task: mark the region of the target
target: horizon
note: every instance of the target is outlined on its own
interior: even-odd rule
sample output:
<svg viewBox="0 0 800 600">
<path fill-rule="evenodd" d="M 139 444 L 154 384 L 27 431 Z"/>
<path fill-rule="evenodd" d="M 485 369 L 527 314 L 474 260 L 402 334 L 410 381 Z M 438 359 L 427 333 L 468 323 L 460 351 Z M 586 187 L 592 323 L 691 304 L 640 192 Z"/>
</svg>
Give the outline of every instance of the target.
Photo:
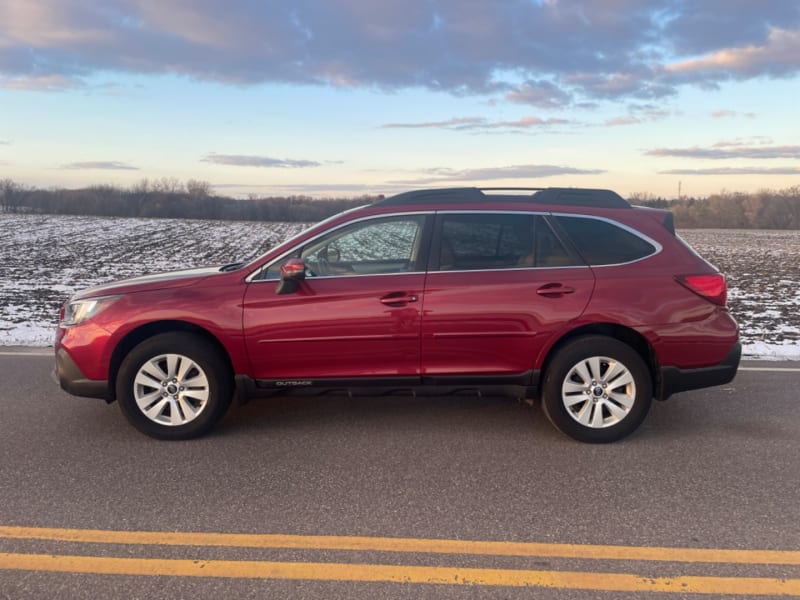
<svg viewBox="0 0 800 600">
<path fill-rule="evenodd" d="M 513 186 L 611 188 L 624 196 L 703 197 L 727 191 L 781 190 L 800 185 L 795 104 L 800 81 L 800 1 L 708 0 L 700 4 L 681 0 L 512 0 L 489 3 L 448 0 L 373 3 L 365 0 L 297 1 L 264 6 L 247 2 L 119 0 L 110 5 L 67 0 L 6 0 L 0 9 L 0 177 L 33 187 L 74 189 L 106 184 L 127 188 L 146 178 L 208 181 L 216 194 L 234 197 L 262 196 L 360 197 L 427 187 Z"/>
<path fill-rule="evenodd" d="M 406 192 L 428 189 L 462 189 L 507 190 L 511 193 L 518 192 L 551 189 L 611 189 L 609 188 L 589 188 L 581 186 L 564 186 L 544 185 L 533 187 L 520 185 L 512 187 L 479 184 L 449 185 L 401 189 L 390 194 L 376 192 L 375 194 L 363 193 L 346 194 L 339 192 L 327 195 L 316 195 L 300 192 L 261 194 L 256 190 L 245 195 L 228 194 L 225 189 L 241 187 L 234 185 L 213 186 L 207 181 L 193 179 L 182 181 L 172 177 L 166 176 L 160 179 L 143 178 L 128 184 L 105 182 L 88 182 L 82 185 L 73 187 L 59 186 L 42 187 L 21 183 L 10 178 L 0 179 L 0 197 L 5 184 L 10 184 L 14 194 L 36 192 L 57 194 L 62 193 L 76 193 L 107 189 L 124 194 L 173 194 L 179 196 L 190 196 L 216 198 L 223 200 L 276 200 L 296 198 L 314 201 L 339 200 L 382 199 Z M 681 202 L 691 200 L 704 200 L 734 198 L 741 196 L 756 197 L 761 196 L 773 197 L 790 195 L 792 199 L 800 197 L 800 183 L 786 188 L 768 188 L 764 187 L 751 191 L 735 189 L 724 189 L 703 195 L 669 194 L 660 195 L 648 192 L 635 192 L 629 195 L 619 195 L 630 202 L 640 201 L 645 202 L 654 201 Z M 195 191 L 191 190 L 190 186 L 195 186 Z M 207 191 L 197 191 L 198 187 Z M 27 205 L 23 201 L 21 206 Z"/>
</svg>

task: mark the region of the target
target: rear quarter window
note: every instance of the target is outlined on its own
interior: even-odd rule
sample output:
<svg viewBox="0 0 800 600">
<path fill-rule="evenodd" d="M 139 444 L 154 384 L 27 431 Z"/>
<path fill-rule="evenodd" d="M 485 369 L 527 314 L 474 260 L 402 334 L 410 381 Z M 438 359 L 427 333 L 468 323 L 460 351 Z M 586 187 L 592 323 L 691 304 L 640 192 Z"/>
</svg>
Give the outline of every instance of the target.
<svg viewBox="0 0 800 600">
<path fill-rule="evenodd" d="M 578 251 L 587 263 L 594 266 L 627 263 L 647 257 L 657 252 L 657 248 L 653 244 L 632 232 L 612 222 L 596 218 L 567 216 L 561 215 L 556 217 L 560 226 L 567 234 Z"/>
</svg>

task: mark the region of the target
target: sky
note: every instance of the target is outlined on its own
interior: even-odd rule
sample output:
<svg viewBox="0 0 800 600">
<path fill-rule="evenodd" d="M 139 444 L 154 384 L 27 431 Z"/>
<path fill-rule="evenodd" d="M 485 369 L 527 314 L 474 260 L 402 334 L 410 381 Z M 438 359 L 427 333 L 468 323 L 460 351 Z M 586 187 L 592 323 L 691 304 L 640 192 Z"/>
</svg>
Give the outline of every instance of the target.
<svg viewBox="0 0 800 600">
<path fill-rule="evenodd" d="M 126 187 L 163 178 L 208 181 L 217 193 L 239 197 L 296 194 L 318 197 L 387 194 L 424 187 L 501 186 L 613 188 L 624 195 L 705 196 L 720 192 L 786 188 L 800 185 L 800 0 L 102 0 L 0 0 L 0 178 L 42 188 L 111 184 Z"/>
</svg>

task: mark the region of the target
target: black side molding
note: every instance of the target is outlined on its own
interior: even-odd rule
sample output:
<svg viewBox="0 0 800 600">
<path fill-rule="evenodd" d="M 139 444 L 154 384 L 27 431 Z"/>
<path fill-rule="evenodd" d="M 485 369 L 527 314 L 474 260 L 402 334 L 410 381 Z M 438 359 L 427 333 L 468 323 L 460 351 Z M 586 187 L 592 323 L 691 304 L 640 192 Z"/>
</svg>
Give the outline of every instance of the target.
<svg viewBox="0 0 800 600">
<path fill-rule="evenodd" d="M 696 369 L 682 369 L 675 367 L 662 367 L 660 392 L 657 397 L 660 400 L 666 400 L 673 394 L 680 392 L 725 384 L 733 380 L 736 374 L 739 364 L 742 350 L 741 343 L 737 342 L 720 364 Z"/>
<path fill-rule="evenodd" d="M 437 396 L 476 393 L 487 395 L 494 395 L 520 397 L 535 397 L 538 392 L 540 371 L 536 370 L 514 375 L 488 375 L 476 376 L 462 375 L 429 377 L 431 376 L 342 378 L 308 379 L 299 378 L 282 380 L 257 380 L 241 374 L 235 376 L 237 401 L 242 405 L 253 398 L 284 395 L 299 396 L 318 396 L 342 394 L 352 396 L 401 396 L 410 395 Z"/>
<path fill-rule="evenodd" d="M 66 351 L 61 347 L 56 354 L 56 361 L 54 373 L 54 377 L 64 391 L 76 396 L 96 398 L 102 399 L 109 403 L 113 402 L 113 398 L 109 393 L 108 382 L 105 380 L 90 380 L 83 374 Z"/>
</svg>

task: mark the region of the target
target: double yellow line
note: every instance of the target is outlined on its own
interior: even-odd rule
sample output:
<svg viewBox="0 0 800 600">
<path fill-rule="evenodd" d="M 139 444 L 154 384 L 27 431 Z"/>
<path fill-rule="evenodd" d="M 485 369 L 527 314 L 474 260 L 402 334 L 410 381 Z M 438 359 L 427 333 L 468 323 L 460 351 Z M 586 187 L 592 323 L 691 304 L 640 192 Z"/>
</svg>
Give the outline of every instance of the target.
<svg viewBox="0 0 800 600">
<path fill-rule="evenodd" d="M 663 592 L 758 596 L 763 595 L 800 596 L 800 578 L 784 578 L 689 576 L 654 578 L 634 574 L 453 567 L 339 563 L 165 559 L 10 553 L 0 553 L 0 569 L 124 575 L 145 575 L 374 582 L 394 582 L 454 585 L 525 586 L 629 592 Z M 800 551 L 710 549 L 475 541 L 374 537 L 269 535 L 206 533 L 138 532 L 0 526 L 0 539 L 39 540 L 81 543 L 159 546 L 175 546 L 353 551 L 576 559 L 646 561 L 690 563 L 800 566 Z"/>
</svg>

